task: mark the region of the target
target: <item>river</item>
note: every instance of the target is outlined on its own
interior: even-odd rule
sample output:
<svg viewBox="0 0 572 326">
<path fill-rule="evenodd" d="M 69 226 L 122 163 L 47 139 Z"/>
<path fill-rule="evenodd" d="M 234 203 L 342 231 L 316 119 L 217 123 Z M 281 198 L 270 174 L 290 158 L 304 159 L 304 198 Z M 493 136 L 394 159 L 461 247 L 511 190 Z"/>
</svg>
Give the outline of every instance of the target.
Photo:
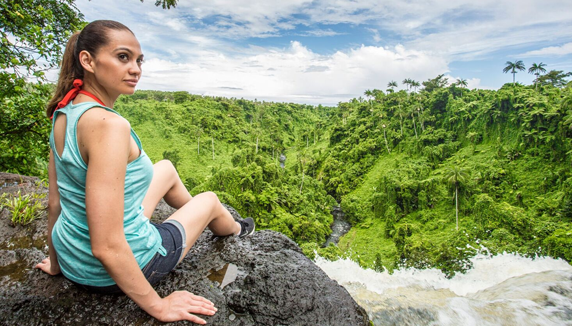
<svg viewBox="0 0 572 326">
<path fill-rule="evenodd" d="M 356 263 L 350 260 L 342 259 L 332 262 L 319 257 L 316 262 L 330 277 L 345 287 L 356 301 L 366 309 L 370 318 L 376 326 L 386 325 L 415 326 L 430 325 L 457 326 L 540 325 L 544 326 L 559 325 L 572 325 L 572 267 L 566 261 L 540 257 L 532 259 L 513 254 L 506 253 L 494 256 L 480 254 L 472 258 L 473 268 L 465 274 L 459 274 L 448 280 L 441 271 L 434 269 L 402 269 L 390 274 L 386 271 L 381 273 L 368 269 L 363 269 Z"/>
</svg>

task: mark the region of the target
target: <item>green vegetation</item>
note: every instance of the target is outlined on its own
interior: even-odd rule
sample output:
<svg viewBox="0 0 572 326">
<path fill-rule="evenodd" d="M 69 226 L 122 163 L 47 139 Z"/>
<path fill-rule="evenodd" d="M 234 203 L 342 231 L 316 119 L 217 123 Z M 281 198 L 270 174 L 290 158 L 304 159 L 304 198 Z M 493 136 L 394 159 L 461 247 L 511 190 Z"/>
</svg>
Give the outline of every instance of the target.
<svg viewBox="0 0 572 326">
<path fill-rule="evenodd" d="M 533 86 L 507 84 L 498 91 L 464 89 L 462 83 L 449 84 L 441 75 L 422 83 L 425 87 L 419 93 L 402 91 L 385 93 L 378 90 L 366 91 L 367 100 L 361 98 L 341 103 L 336 108 L 197 96 L 182 92 L 137 91 L 133 96 L 120 97 L 115 109 L 128 119 L 142 140 L 146 152 L 154 162 L 166 158 L 172 161 L 192 194 L 208 190 L 215 191 L 223 201 L 235 207 L 243 216 L 253 216 L 260 228 L 269 228 L 282 232 L 300 244 L 308 257 L 317 253 L 330 259 L 347 255 L 365 267 L 390 271 L 399 266 L 438 267 L 448 275 L 470 268 L 469 258 L 483 245 L 492 253 L 507 251 L 531 255 L 547 255 L 570 259 L 572 252 L 569 236 L 572 219 L 572 176 L 570 169 L 572 110 L 572 89 L 539 83 Z M 332 219 L 329 209 L 338 202 L 354 227 L 336 246 L 321 248 L 330 230 Z M 286 169 L 279 168 L 278 156 L 286 154 Z"/>
<path fill-rule="evenodd" d="M 333 219 L 328 210 L 336 203 L 315 177 L 316 169 L 315 154 L 327 148 L 327 130 L 324 125 L 333 112 L 332 108 L 280 103 L 275 103 L 195 96 L 184 92 L 171 93 L 150 91 L 139 91 L 131 97 L 120 97 L 115 108 L 129 120 L 143 142 L 146 153 L 155 161 L 167 158 L 173 162 L 186 185 L 193 195 L 203 191 L 215 191 L 223 201 L 237 209 L 244 216 L 254 216 L 259 228 L 270 228 L 281 232 L 300 243 L 322 244 L 331 231 L 329 227 Z M 287 156 L 286 169 L 280 168 L 278 159 L 281 152 Z"/>
<path fill-rule="evenodd" d="M 297 241 L 310 257 L 315 251 L 326 257 L 349 256 L 364 266 L 381 270 L 404 266 L 441 268 L 448 275 L 470 268 L 469 259 L 483 244 L 493 253 L 507 251 L 567 258 L 571 255 L 567 235 L 572 217 L 571 175 L 569 169 L 571 148 L 569 127 L 572 123 L 572 89 L 540 84 L 529 86 L 507 84 L 500 91 L 466 90 L 460 82 L 449 85 L 442 75 L 422 83 L 426 87 L 419 93 L 402 91 L 385 93 L 378 90 L 366 91 L 367 100 L 355 99 L 331 108 L 194 96 L 186 93 L 138 92 L 133 97 L 122 97 L 116 108 L 131 121 L 154 161 L 171 156 L 192 193 L 212 190 L 244 215 L 253 216 L 261 227 L 280 231 Z M 320 247 L 329 232 L 329 208 L 338 201 L 354 227 L 340 242 L 339 246 Z M 279 168 L 277 158 L 282 151 L 287 155 L 286 169 Z"/>
<path fill-rule="evenodd" d="M 254 217 L 259 227 L 280 231 L 295 240 L 309 257 L 316 253 L 332 259 L 341 255 L 350 257 L 365 267 L 389 271 L 400 266 L 441 268 L 447 275 L 470 268 L 470 258 L 483 245 L 492 253 L 507 251 L 533 256 L 546 255 L 572 260 L 572 174 L 570 170 L 572 150 L 572 88 L 567 79 L 572 74 L 554 70 L 546 73 L 545 64 L 534 64 L 528 71 L 536 76 L 533 87 L 516 83 L 515 74 L 525 69 L 522 61 L 506 62 L 504 72 L 513 74 L 513 81 L 498 90 L 467 90 L 467 80 L 461 79 L 451 84 L 443 74 L 421 83 L 408 78 L 404 80 L 407 90 L 395 91 L 398 82 L 389 81 L 387 93 L 375 89 L 364 92 L 366 97 L 339 103 L 336 108 L 197 96 L 182 92 L 140 91 L 129 97 L 120 97 L 115 109 L 128 119 L 142 140 L 146 152 L 154 162 L 166 158 L 173 162 L 191 193 L 212 190 L 243 215 Z M 81 15 L 69 0 L 3 2 L 0 6 L 0 25 L 2 48 L 0 57 L 0 170 L 45 177 L 48 153 L 49 120 L 44 117 L 44 107 L 52 86 L 44 83 L 42 70 L 56 63 L 64 41 L 71 32 L 83 24 Z M 320 248 L 330 231 L 331 216 L 329 210 L 336 202 L 340 204 L 354 228 L 335 246 Z M 23 223 L 36 214 L 38 198 L 19 195 L 1 202 Z M 286 154 L 286 169 L 279 168 L 279 154 Z M 175 0 L 155 2 L 167 8 L 177 5 Z M 39 83 L 25 83 L 28 77 L 36 77 Z M 39 66 L 38 57 L 49 66 Z"/>
<path fill-rule="evenodd" d="M 341 201 L 342 207 L 355 227 L 339 242 L 339 248 L 364 266 L 376 268 L 380 261 L 389 269 L 401 265 L 417 267 L 438 267 L 449 275 L 470 267 L 468 259 L 484 244 L 492 253 L 507 251 L 533 256 L 538 254 L 564 258 L 570 257 L 568 234 L 572 217 L 569 206 L 572 198 L 569 185 L 572 180 L 570 172 L 570 137 L 572 89 L 538 85 L 538 92 L 535 87 L 509 84 L 497 91 L 474 90 L 462 92 L 455 84 L 445 88 L 441 76 L 423 83 L 428 86 L 419 93 L 392 92 L 369 101 L 359 100 L 339 104 L 337 123 L 333 121 L 329 151 L 319 168 L 324 186 L 332 196 Z M 386 138 L 390 143 L 391 152 L 385 149 Z"/>
<path fill-rule="evenodd" d="M 45 84 L 44 70 L 57 66 L 64 47 L 71 33 L 82 26 L 82 16 L 71 1 L 55 0 L 42 1 L 36 0 L 9 0 L 0 2 L 0 41 L 1 45 L 0 58 L 0 122 L 0 171 L 4 171 L 29 175 L 39 175 L 46 176 L 47 159 L 49 151 L 47 140 L 51 125 L 45 117 L 44 109 L 51 92 L 51 86 Z M 37 80 L 37 83 L 25 83 L 28 79 Z"/>
<path fill-rule="evenodd" d="M 40 216 L 42 210 L 46 208 L 42 202 L 42 201 L 46 196 L 46 194 L 36 193 L 31 193 L 23 194 L 19 191 L 14 195 L 4 193 L 0 198 L 0 212 L 5 208 L 7 208 L 11 216 L 11 221 L 13 225 L 25 225 L 31 222 Z"/>
</svg>

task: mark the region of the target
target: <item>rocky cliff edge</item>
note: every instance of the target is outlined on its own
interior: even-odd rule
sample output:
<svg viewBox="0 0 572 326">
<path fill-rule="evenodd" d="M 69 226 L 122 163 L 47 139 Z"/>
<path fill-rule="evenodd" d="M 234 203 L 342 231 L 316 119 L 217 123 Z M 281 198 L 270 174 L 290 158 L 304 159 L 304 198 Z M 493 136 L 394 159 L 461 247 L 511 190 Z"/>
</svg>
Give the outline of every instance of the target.
<svg viewBox="0 0 572 326">
<path fill-rule="evenodd" d="M 205 318 L 209 325 L 341 325 L 370 325 L 366 313 L 351 297 L 345 289 L 330 278 L 310 260 L 303 255 L 301 249 L 291 240 L 282 234 L 268 230 L 258 231 L 250 237 L 239 239 L 234 237 L 216 238 L 207 229 L 180 265 L 155 287 L 162 297 L 176 290 L 186 290 L 205 297 L 214 302 L 219 312 L 214 316 Z M 47 255 L 46 234 L 47 220 L 45 211 L 36 221 L 24 226 L 14 226 L 10 221 L 8 209 L 4 208 L 0 214 L 0 325 L 164 325 L 148 315 L 125 295 L 103 295 L 91 294 L 78 289 L 62 276 L 52 277 L 31 268 Z M 38 179 L 0 172 L 0 193 L 47 193 L 46 185 L 41 185 Z M 162 202 L 155 211 L 153 221 L 160 222 L 172 213 L 172 209 Z M 190 325 L 190 322 L 179 322 L 172 325 Z M 234 210 L 230 209 L 234 216 L 239 216 Z"/>
</svg>

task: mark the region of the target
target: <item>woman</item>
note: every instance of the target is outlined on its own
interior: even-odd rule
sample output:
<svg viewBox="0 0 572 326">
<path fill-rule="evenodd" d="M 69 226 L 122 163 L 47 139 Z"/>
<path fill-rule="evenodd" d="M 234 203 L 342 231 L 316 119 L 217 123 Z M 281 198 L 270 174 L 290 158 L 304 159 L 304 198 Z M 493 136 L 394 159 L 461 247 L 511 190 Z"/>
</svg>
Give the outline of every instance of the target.
<svg viewBox="0 0 572 326">
<path fill-rule="evenodd" d="M 95 292 L 108 293 L 124 292 L 149 314 L 162 321 L 188 320 L 202 325 L 207 322 L 193 314 L 213 315 L 217 310 L 209 300 L 185 291 L 176 291 L 163 299 L 151 287 L 172 270 L 186 254 L 206 227 L 219 236 L 233 235 L 246 236 L 254 232 L 254 223 L 250 218 L 236 222 L 212 192 L 200 194 L 192 198 L 185 188 L 172 164 L 168 161 L 161 161 L 153 165 L 141 147 L 141 143 L 127 121 L 111 109 L 120 94 L 132 94 L 141 75 L 143 56 L 139 43 L 134 35 L 126 26 L 114 21 L 94 21 L 70 38 L 65 51 L 55 95 L 48 105 L 47 115 L 54 118 L 50 141 L 48 233 L 49 256 L 35 267 L 51 275 L 61 274 L 79 286 Z M 156 225 L 148 221 L 161 198 L 178 210 L 162 224 Z"/>
</svg>

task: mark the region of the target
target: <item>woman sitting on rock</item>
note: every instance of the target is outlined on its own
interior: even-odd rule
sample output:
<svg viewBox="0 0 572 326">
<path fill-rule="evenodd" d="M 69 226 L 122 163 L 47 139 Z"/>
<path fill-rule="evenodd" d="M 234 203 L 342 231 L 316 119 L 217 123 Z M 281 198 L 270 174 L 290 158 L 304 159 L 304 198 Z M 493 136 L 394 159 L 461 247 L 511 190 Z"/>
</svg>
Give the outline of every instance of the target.
<svg viewBox="0 0 572 326">
<path fill-rule="evenodd" d="M 142 72 L 143 55 L 138 41 L 130 29 L 118 22 L 101 20 L 90 23 L 79 33 L 74 34 L 67 43 L 55 94 L 47 107 L 47 115 L 53 119 L 53 128 L 50 138 L 48 234 L 49 256 L 35 267 L 51 275 L 62 273 L 68 279 L 82 288 L 101 293 L 124 292 L 150 315 L 162 321 L 188 320 L 202 325 L 207 322 L 193 314 L 213 315 L 217 310 L 209 300 L 185 291 L 174 292 L 162 299 L 152 287 L 181 261 L 206 227 L 219 236 L 235 235 L 246 236 L 254 232 L 254 223 L 250 218 L 236 222 L 214 193 L 208 192 L 192 197 L 185 188 L 172 164 L 168 161 L 161 161 L 153 165 L 128 121 L 111 109 L 120 94 L 133 94 Z M 162 224 L 151 223 L 149 219 L 161 198 L 178 210 Z"/>
</svg>

